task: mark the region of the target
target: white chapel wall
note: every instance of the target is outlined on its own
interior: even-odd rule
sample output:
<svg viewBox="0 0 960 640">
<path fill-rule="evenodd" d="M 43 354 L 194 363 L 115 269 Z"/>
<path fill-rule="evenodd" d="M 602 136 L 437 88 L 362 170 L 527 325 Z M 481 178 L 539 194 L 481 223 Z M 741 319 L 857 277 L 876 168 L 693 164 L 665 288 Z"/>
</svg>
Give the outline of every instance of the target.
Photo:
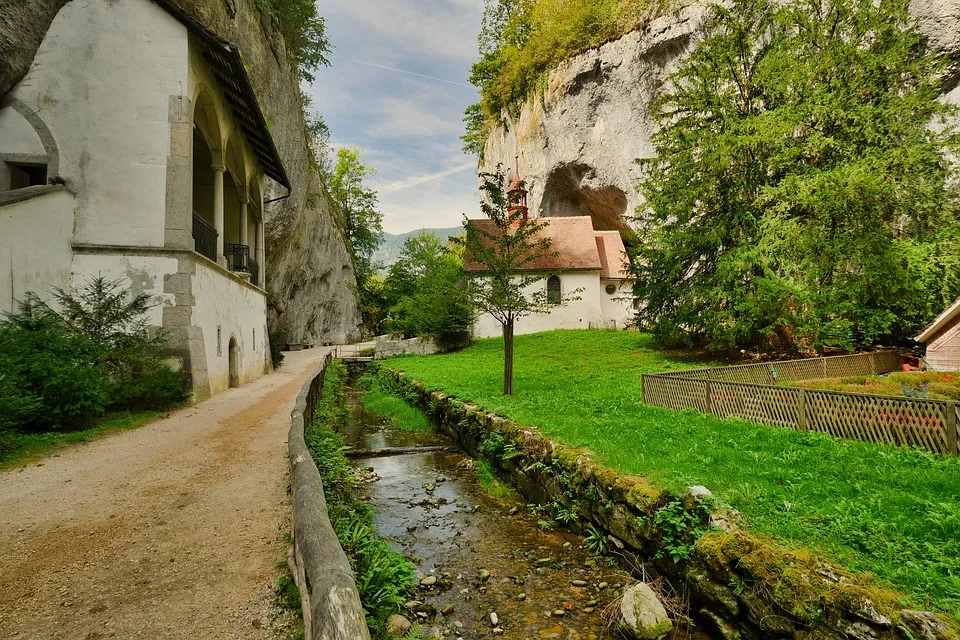
<svg viewBox="0 0 960 640">
<path fill-rule="evenodd" d="M 25 78 L 13 89 L 12 96 L 34 111 L 50 130 L 59 149 L 59 174 L 77 195 L 76 243 L 146 246 L 164 246 L 166 159 L 170 152 L 169 109 L 172 96 L 183 95 L 187 87 L 188 38 L 186 28 L 153 2 L 132 1 L 76 0 L 67 3 L 54 19 Z"/>
<path fill-rule="evenodd" d="M 16 311 L 17 303 L 24 300 L 28 292 L 33 292 L 46 301 L 52 301 L 51 290 L 55 287 L 66 289 L 70 287 L 72 253 L 71 248 L 74 213 L 74 196 L 64 188 L 33 198 L 0 207 L 0 312 Z"/>
<path fill-rule="evenodd" d="M 590 272 L 567 272 L 558 274 L 561 281 L 561 292 L 567 296 L 580 287 L 584 290 L 576 294 L 580 299 L 554 308 L 550 313 L 525 316 L 516 322 L 514 331 L 515 335 L 519 335 L 559 329 L 584 329 L 602 326 L 600 279 L 598 270 Z M 484 314 L 477 319 L 474 325 L 474 338 L 498 337 L 502 335 L 501 324 L 490 315 Z M 528 295 L 536 291 L 546 289 L 546 278 L 529 286 L 526 291 Z"/>
<path fill-rule="evenodd" d="M 269 356 L 266 346 L 266 298 L 263 293 L 224 275 L 202 259 L 197 259 L 192 284 L 193 295 L 196 301 L 192 313 L 191 323 L 202 329 L 211 396 L 229 388 L 229 342 L 232 337 L 236 339 L 239 352 L 240 385 L 250 382 L 264 374 Z"/>
</svg>

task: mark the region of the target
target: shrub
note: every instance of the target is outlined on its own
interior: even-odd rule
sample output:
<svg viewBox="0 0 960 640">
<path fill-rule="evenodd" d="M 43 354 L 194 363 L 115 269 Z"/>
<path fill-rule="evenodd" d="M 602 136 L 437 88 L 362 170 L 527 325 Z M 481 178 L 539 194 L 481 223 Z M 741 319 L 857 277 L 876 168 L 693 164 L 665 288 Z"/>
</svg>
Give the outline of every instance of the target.
<svg viewBox="0 0 960 640">
<path fill-rule="evenodd" d="M 279 333 L 269 332 L 268 337 L 272 364 L 274 369 L 276 369 L 280 367 L 284 359 L 284 354 L 282 351 L 283 346 L 286 342 L 286 338 L 285 334 Z"/>
<path fill-rule="evenodd" d="M 0 428 L 34 431 L 57 427 L 84 427 L 110 409 L 130 408 L 160 410 L 183 401 L 188 397 L 181 376 L 164 363 L 166 337 L 161 331 L 152 336 L 146 326 L 146 312 L 150 307 L 150 298 L 144 294 L 132 295 L 116 283 L 98 276 L 77 290 L 55 290 L 55 296 L 64 311 L 57 313 L 31 292 L 16 311 L 6 315 L 0 326 Z"/>
</svg>

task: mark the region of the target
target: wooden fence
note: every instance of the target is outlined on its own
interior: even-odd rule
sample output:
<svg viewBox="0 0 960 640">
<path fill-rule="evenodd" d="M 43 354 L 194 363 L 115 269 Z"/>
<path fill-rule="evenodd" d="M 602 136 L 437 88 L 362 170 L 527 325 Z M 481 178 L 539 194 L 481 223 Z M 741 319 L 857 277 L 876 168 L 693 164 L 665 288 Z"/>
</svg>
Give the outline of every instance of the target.
<svg viewBox="0 0 960 640">
<path fill-rule="evenodd" d="M 643 401 L 649 404 L 676 410 L 691 408 L 720 417 L 739 417 L 750 421 L 784 428 L 823 432 L 835 437 L 921 447 L 937 453 L 958 454 L 958 404 L 954 401 L 885 396 L 780 386 L 784 382 L 886 373 L 900 369 L 900 353 L 887 351 L 872 353 L 652 374 L 642 376 Z"/>
</svg>

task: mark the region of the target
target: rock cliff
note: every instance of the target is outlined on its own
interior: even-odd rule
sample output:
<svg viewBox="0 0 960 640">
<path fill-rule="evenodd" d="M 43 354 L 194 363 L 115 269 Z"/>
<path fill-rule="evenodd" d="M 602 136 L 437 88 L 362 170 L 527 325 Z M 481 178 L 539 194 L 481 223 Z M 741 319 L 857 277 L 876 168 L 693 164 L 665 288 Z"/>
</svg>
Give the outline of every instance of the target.
<svg viewBox="0 0 960 640">
<path fill-rule="evenodd" d="M 269 328 L 295 342 L 339 342 L 357 335 L 360 317 L 352 290 L 356 276 L 341 233 L 334 224 L 322 182 L 310 168 L 298 74 L 288 62 L 282 35 L 256 9 L 254 0 L 174 0 L 222 38 L 236 44 L 242 52 L 253 86 L 292 185 L 291 196 L 265 206 Z M 25 74 L 52 19 L 67 0 L 0 0 L 0 96 L 10 90 Z M 264 194 L 266 200 L 287 195 L 282 187 Z"/>
<path fill-rule="evenodd" d="M 528 100 L 517 113 L 504 112 L 498 125 L 493 128 L 484 148 L 482 168 L 490 171 L 500 164 L 512 172 L 515 154 L 520 153 L 520 172 L 527 182 L 530 210 L 541 216 L 564 215 L 591 215 L 598 230 L 622 228 L 627 224 L 623 216 L 632 215 L 641 200 L 636 188 L 641 172 L 634 159 L 654 156 L 651 138 L 657 128 L 649 108 L 666 82 L 699 40 L 710 2 L 699 1 L 652 22 L 648 27 L 571 58 L 550 72 L 544 93 Z M 960 105 L 960 0 L 912 0 L 911 9 L 922 30 L 934 45 L 950 52 L 955 61 L 946 84 L 945 98 Z"/>
</svg>

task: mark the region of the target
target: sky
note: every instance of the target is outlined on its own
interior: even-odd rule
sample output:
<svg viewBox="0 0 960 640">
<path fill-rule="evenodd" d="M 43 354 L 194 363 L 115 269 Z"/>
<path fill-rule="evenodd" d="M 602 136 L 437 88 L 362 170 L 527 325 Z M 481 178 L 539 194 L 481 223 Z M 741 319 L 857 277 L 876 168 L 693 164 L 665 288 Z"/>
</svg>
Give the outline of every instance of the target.
<svg viewBox="0 0 960 640">
<path fill-rule="evenodd" d="M 304 88 L 330 128 L 333 145 L 359 147 L 366 162 L 378 171 L 370 185 L 378 191 L 384 231 L 396 234 L 422 228 L 459 226 L 464 212 L 475 218 L 479 213 L 475 157 L 462 153 L 463 110 L 478 99 L 477 91 L 467 81 L 470 67 L 477 57 L 477 40 L 482 14 L 482 0 L 317 0 L 318 11 L 326 20 L 327 33 L 332 43 L 331 67 L 319 69 L 314 82 Z"/>
</svg>

